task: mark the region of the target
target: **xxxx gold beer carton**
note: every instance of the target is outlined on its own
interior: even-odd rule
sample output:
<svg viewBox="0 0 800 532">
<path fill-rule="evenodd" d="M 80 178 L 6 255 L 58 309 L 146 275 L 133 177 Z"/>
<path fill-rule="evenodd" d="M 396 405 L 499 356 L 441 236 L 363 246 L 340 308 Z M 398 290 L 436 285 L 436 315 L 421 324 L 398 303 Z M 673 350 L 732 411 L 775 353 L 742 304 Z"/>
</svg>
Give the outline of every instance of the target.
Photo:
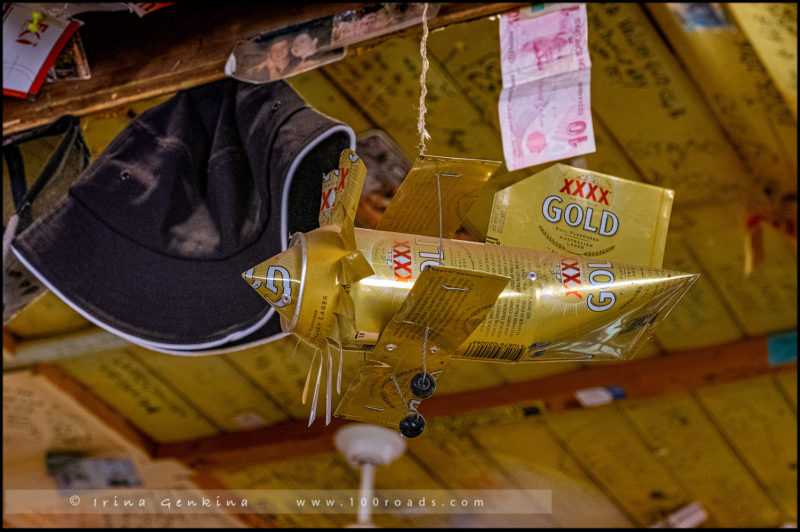
<svg viewBox="0 0 800 532">
<path fill-rule="evenodd" d="M 486 242 L 510 246 L 531 248 L 565 254 L 572 254 L 599 259 L 606 258 L 625 263 L 643 265 L 657 268 L 661 267 L 674 194 L 673 190 L 632 181 L 562 164 L 555 165 L 496 193 Z"/>
</svg>

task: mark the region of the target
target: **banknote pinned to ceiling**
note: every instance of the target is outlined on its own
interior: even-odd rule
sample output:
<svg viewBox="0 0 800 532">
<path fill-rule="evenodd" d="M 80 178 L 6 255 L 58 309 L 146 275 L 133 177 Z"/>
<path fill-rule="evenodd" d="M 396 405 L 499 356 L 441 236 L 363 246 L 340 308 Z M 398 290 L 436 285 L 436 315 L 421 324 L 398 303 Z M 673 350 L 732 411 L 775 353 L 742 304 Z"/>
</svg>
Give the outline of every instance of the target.
<svg viewBox="0 0 800 532">
<path fill-rule="evenodd" d="M 499 117 L 506 165 L 511 171 L 547 162 L 594 152 L 595 148 L 590 99 L 590 71 L 591 63 L 587 44 L 589 31 L 585 4 L 556 4 L 545 7 L 541 5 L 523 8 L 500 17 L 500 39 L 503 88 L 499 98 Z"/>
</svg>

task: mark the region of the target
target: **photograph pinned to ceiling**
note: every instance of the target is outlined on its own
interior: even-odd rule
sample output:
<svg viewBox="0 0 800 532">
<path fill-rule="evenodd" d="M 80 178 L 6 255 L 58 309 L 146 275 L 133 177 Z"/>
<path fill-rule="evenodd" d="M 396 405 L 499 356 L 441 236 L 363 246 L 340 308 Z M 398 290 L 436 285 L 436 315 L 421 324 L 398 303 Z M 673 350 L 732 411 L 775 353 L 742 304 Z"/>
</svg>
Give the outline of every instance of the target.
<svg viewBox="0 0 800 532">
<path fill-rule="evenodd" d="M 343 46 L 399 30 L 421 22 L 425 3 L 400 2 L 402 3 L 388 3 L 367 5 L 359 8 L 345 11 L 333 17 L 333 26 L 331 40 L 333 46 Z M 430 20 L 436 16 L 441 5 L 437 3 L 432 3 L 428 5 L 427 19 Z"/>
<path fill-rule="evenodd" d="M 55 63 L 46 76 L 46 82 L 51 82 L 63 80 L 85 80 L 91 78 L 91 73 L 88 61 L 79 32 L 77 30 L 72 36 L 56 59 Z"/>
<path fill-rule="evenodd" d="M 369 4 L 359 8 L 345 11 L 336 15 L 321 18 L 237 42 L 225 67 L 225 74 L 241 81 L 253 83 L 264 83 L 286 78 L 345 58 L 347 45 L 403 29 L 421 22 L 424 3 L 388 3 L 384 4 Z M 428 21 L 437 15 L 440 4 L 429 4 L 427 16 Z"/>
<path fill-rule="evenodd" d="M 668 7 L 681 23 L 685 31 L 700 31 L 718 28 L 730 28 L 731 24 L 727 20 L 722 10 L 721 6 L 717 3 L 667 3 Z"/>
<path fill-rule="evenodd" d="M 71 461 L 54 471 L 52 476 L 58 489 L 61 494 L 67 494 L 72 490 L 81 489 L 128 488 L 141 486 L 142 482 L 137 471 L 135 463 L 127 458 L 88 458 Z"/>
<path fill-rule="evenodd" d="M 332 17 L 325 17 L 270 33 L 260 35 L 252 39 L 238 41 L 225 67 L 225 74 L 239 80 L 252 83 L 265 83 L 289 77 L 341 59 L 346 55 L 346 49 L 341 47 L 332 47 L 331 42 Z"/>
<path fill-rule="evenodd" d="M 43 17 L 40 12 L 36 17 L 32 8 L 22 4 L 3 4 L 3 95 L 19 98 L 32 98 L 37 94 L 48 72 L 55 62 L 58 55 L 69 39 L 83 23 L 77 20 Z"/>
<path fill-rule="evenodd" d="M 127 3 L 131 11 L 138 15 L 140 17 L 144 16 L 155 11 L 174 4 L 175 3 Z"/>
</svg>

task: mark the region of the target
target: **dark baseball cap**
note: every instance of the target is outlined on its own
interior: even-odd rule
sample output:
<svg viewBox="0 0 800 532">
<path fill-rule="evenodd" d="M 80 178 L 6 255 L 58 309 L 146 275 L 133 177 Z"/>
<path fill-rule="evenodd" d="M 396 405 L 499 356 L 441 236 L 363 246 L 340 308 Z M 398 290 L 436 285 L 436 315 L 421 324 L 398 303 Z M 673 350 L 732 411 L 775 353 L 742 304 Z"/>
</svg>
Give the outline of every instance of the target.
<svg viewBox="0 0 800 532">
<path fill-rule="evenodd" d="M 274 310 L 241 280 L 241 272 L 287 248 L 289 234 L 317 227 L 322 176 L 336 166 L 342 149 L 356 147 L 353 129 L 314 110 L 282 80 L 258 86 L 228 79 L 180 92 L 134 119 L 83 173 L 69 190 L 67 199 L 46 215 L 38 218 L 11 243 L 17 258 L 46 286 L 87 319 L 132 342 L 153 350 L 186 355 L 210 354 L 253 346 L 284 336 Z"/>
</svg>

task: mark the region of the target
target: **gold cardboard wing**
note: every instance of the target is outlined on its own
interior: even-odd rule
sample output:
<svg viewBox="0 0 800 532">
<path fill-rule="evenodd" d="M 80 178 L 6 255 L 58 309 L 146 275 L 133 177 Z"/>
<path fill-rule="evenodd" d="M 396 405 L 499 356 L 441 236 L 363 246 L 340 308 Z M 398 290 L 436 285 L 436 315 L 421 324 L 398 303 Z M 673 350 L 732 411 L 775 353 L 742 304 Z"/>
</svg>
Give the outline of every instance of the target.
<svg viewBox="0 0 800 532">
<path fill-rule="evenodd" d="M 408 412 L 416 409 L 417 400 L 411 392 L 410 379 L 418 373 L 424 372 L 436 377 L 442 370 L 453 353 L 484 319 L 508 282 L 508 278 L 492 274 L 446 267 L 430 266 L 423 270 L 407 296 L 402 306 L 393 316 L 382 332 L 379 340 L 338 406 L 335 415 L 349 419 L 395 427 Z"/>
<path fill-rule="evenodd" d="M 477 197 L 478 192 L 502 163 L 496 161 L 435 156 L 419 156 L 398 189 L 377 225 L 376 229 L 383 231 L 392 231 L 429 236 L 440 236 L 439 197 L 441 197 L 441 234 L 443 238 L 450 238 L 455 234 L 468 210 Z"/>
</svg>

